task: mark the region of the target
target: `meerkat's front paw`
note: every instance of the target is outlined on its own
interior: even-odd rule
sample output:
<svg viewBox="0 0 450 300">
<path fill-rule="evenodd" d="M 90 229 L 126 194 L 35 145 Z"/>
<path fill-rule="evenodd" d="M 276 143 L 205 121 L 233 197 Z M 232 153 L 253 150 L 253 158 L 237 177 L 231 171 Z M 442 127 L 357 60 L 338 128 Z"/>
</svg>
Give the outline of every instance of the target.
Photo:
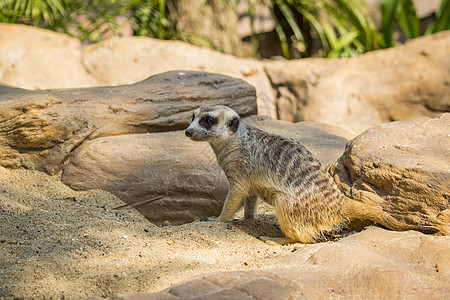
<svg viewBox="0 0 450 300">
<path fill-rule="evenodd" d="M 215 221 L 218 219 L 216 218 L 209 217 L 207 218 L 203 218 L 198 221 L 202 222 L 206 222 Z"/>
</svg>

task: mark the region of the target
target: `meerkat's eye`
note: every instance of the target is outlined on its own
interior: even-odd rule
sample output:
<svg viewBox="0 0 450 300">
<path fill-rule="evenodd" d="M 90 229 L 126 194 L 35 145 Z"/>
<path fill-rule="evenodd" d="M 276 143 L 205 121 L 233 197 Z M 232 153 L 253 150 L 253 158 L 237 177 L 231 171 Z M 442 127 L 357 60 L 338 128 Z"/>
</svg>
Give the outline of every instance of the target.
<svg viewBox="0 0 450 300">
<path fill-rule="evenodd" d="M 214 118 L 209 116 L 205 116 L 200 119 L 199 124 L 204 127 L 204 128 L 209 130 L 213 125 L 217 123 L 217 119 Z"/>
<path fill-rule="evenodd" d="M 205 124 L 210 126 L 211 125 L 214 123 L 214 119 L 210 117 L 206 117 L 208 118 L 205 118 Z"/>
<path fill-rule="evenodd" d="M 191 122 L 193 122 L 195 118 L 195 113 L 192 114 L 192 118 Z"/>
</svg>

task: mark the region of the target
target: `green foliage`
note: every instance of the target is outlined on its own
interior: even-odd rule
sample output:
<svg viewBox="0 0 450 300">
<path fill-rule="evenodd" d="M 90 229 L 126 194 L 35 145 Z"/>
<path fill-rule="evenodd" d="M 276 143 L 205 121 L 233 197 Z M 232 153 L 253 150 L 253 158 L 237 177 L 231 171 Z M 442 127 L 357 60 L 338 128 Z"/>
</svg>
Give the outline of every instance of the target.
<svg viewBox="0 0 450 300">
<path fill-rule="evenodd" d="M 427 32 L 431 32 L 430 31 L 433 33 L 440 31 L 446 30 L 450 30 L 450 0 L 442 0 L 442 1 L 438 10 L 436 14 L 436 19 L 434 24 L 432 28 L 431 26 L 429 31 L 428 29 Z"/>
<path fill-rule="evenodd" d="M 148 36 L 160 39 L 173 39 L 178 36 L 176 28 L 176 12 L 172 1 L 160 0 L 129 0 L 124 5 L 122 9 L 122 13 L 127 14 L 135 35 L 142 36 Z"/>
<path fill-rule="evenodd" d="M 8 23 L 23 23 L 41 27 L 47 24 L 53 23 L 58 16 L 66 13 L 61 0 L 48 0 L 44 1 L 28 0 L 0 0 L 0 21 Z"/>
<path fill-rule="evenodd" d="M 317 34 L 327 57 L 352 57 L 368 51 L 394 46 L 393 35 L 393 26 L 396 21 L 409 39 L 415 38 L 420 35 L 420 21 L 418 17 L 412 0 L 381 0 L 382 20 L 382 30 L 378 32 L 373 22 L 369 16 L 361 0 L 242 0 L 248 5 L 250 16 L 257 5 L 264 5 L 269 9 L 275 22 L 275 29 L 279 37 L 283 54 L 288 59 L 290 55 L 289 42 L 291 33 L 304 47 L 303 56 L 308 56 L 309 41 L 308 37 L 311 27 Z M 433 26 L 428 29 L 425 33 L 433 33 L 438 31 L 450 29 L 450 0 L 442 0 L 440 7 L 436 14 L 436 20 Z"/>
<path fill-rule="evenodd" d="M 420 25 L 420 21 L 418 17 L 412 0 L 381 0 L 382 18 L 382 34 L 383 32 L 385 46 L 388 47 L 394 46 L 392 35 L 394 22 L 397 21 L 400 26 L 408 38 L 414 38 L 419 36 Z"/>
<path fill-rule="evenodd" d="M 71 0 L 64 0 L 64 6 L 66 13 L 60 16 L 53 24 L 49 24 L 48 28 L 57 31 L 62 31 L 67 34 L 75 36 L 83 41 L 92 42 L 96 42 L 103 39 L 105 33 L 110 30 L 118 34 L 119 30 L 115 17 L 117 13 L 119 5 L 117 1 L 101 0 L 83 0 L 79 1 Z"/>
<path fill-rule="evenodd" d="M 364 7 L 359 0 L 336 0 L 332 1 L 324 0 L 281 0 L 267 1 L 263 0 L 259 1 L 250 0 L 246 2 L 249 7 L 253 7 L 261 4 L 267 7 L 271 13 L 275 23 L 275 29 L 279 37 L 284 56 L 288 58 L 290 56 L 289 49 L 289 38 L 285 32 L 291 31 L 295 37 L 297 41 L 303 44 L 305 50 L 302 56 L 308 56 L 310 39 L 310 28 L 313 27 L 321 42 L 327 57 L 350 57 L 358 55 L 365 51 L 375 49 L 378 45 L 380 36 L 377 31 L 373 22 L 367 14 Z"/>
<path fill-rule="evenodd" d="M 96 42 L 104 38 L 104 35 L 108 30 L 118 34 L 119 30 L 116 17 L 122 15 L 127 17 L 133 29 L 135 35 L 148 36 L 163 39 L 171 39 L 176 37 L 175 16 L 172 1 L 160 0 L 0 0 L 0 22 L 13 23 L 21 23 L 59 31 L 77 37 L 83 41 Z M 168 15 L 169 8 L 172 4 L 172 9 Z"/>
</svg>

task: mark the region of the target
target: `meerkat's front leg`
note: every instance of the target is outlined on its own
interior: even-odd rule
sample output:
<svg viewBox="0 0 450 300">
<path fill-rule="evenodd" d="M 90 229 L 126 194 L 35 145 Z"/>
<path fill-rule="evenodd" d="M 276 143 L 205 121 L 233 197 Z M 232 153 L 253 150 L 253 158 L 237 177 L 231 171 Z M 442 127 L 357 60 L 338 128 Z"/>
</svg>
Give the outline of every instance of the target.
<svg viewBox="0 0 450 300">
<path fill-rule="evenodd" d="M 227 222 L 231 221 L 233 217 L 239 208 L 243 200 L 247 195 L 247 193 L 242 190 L 242 189 L 235 186 L 231 185 L 224 204 L 222 211 L 220 215 L 216 220 L 216 221 L 223 222 Z"/>
</svg>

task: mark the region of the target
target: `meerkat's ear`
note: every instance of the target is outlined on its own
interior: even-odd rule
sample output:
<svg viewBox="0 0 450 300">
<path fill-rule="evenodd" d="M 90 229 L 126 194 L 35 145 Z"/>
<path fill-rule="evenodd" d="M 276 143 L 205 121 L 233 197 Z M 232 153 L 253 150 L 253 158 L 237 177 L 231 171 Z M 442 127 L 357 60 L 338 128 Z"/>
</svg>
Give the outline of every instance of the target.
<svg viewBox="0 0 450 300">
<path fill-rule="evenodd" d="M 240 122 L 238 117 L 234 117 L 231 121 L 227 122 L 229 123 L 227 124 L 231 132 L 236 132 L 239 126 L 239 122 Z"/>
</svg>

